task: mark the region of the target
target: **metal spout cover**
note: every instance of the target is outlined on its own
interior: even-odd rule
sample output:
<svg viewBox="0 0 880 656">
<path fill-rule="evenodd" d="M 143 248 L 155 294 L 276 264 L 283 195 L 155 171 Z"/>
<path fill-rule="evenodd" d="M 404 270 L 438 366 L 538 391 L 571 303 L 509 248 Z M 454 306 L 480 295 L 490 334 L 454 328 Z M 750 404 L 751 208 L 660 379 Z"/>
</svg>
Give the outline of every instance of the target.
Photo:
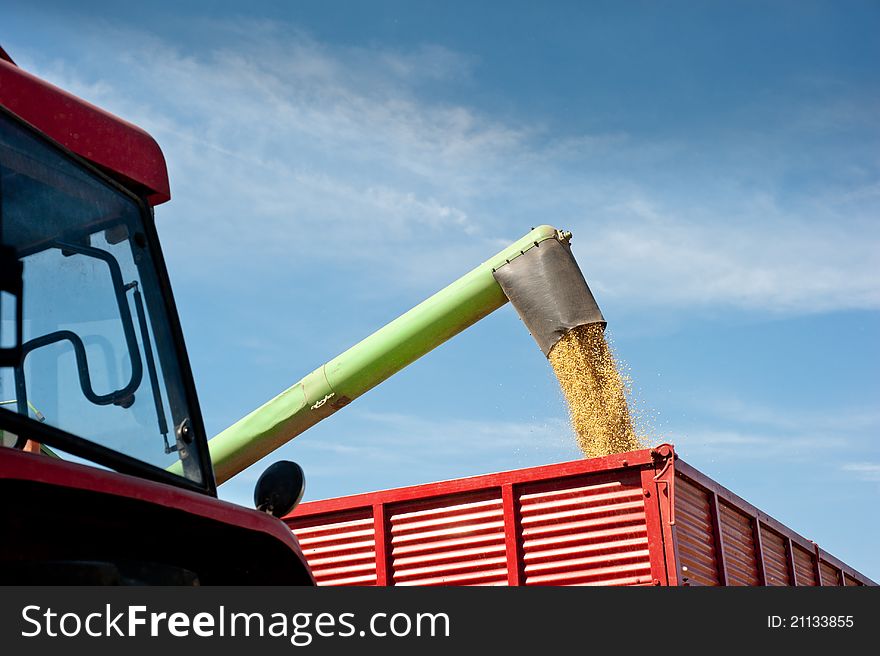
<svg viewBox="0 0 880 656">
<path fill-rule="evenodd" d="M 496 269 L 493 274 L 495 278 L 545 355 L 549 354 L 552 347 L 568 332 L 577 326 L 596 323 L 607 324 L 572 253 L 567 240 L 550 239 L 541 242 Z"/>
</svg>

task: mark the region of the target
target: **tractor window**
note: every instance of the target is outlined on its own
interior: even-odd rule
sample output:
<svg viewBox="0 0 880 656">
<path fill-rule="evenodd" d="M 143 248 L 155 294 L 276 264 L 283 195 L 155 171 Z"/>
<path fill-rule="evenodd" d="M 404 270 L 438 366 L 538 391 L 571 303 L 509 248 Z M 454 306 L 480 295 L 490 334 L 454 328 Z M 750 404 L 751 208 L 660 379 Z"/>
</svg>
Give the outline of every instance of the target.
<svg viewBox="0 0 880 656">
<path fill-rule="evenodd" d="M 14 248 L 23 265 L 23 356 L 19 365 L 0 368 L 0 406 L 163 470 L 181 460 L 184 476 L 201 485 L 206 477 L 196 463 L 191 417 L 164 298 L 145 227 L 146 208 L 132 196 L 39 137 L 11 117 L 0 113 L 0 241 Z M 2 443 L 22 445 L 26 436 L 5 434 Z M 14 327 L 4 312 L 0 333 L 7 336 Z"/>
</svg>

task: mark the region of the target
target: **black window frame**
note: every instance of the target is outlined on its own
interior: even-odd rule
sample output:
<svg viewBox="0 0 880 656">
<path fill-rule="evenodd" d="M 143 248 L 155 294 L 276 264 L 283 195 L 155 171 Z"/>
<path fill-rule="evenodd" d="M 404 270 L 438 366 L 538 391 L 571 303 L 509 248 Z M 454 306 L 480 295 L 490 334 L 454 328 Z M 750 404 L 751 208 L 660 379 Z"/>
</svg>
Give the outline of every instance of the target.
<svg viewBox="0 0 880 656">
<path fill-rule="evenodd" d="M 217 497 L 217 488 L 209 451 L 207 438 L 182 329 L 155 223 L 153 208 L 139 195 L 110 176 L 92 163 L 73 152 L 9 109 L 0 104 L 0 112 L 64 157 L 68 158 L 135 203 L 140 213 L 148 249 L 155 271 L 181 378 L 180 382 L 187 403 L 190 434 L 192 438 L 188 446 L 194 447 L 195 454 L 192 460 L 200 470 L 201 483 L 140 460 L 63 430 L 0 407 L 0 429 L 6 430 L 122 473 L 199 492 L 213 497 Z"/>
</svg>

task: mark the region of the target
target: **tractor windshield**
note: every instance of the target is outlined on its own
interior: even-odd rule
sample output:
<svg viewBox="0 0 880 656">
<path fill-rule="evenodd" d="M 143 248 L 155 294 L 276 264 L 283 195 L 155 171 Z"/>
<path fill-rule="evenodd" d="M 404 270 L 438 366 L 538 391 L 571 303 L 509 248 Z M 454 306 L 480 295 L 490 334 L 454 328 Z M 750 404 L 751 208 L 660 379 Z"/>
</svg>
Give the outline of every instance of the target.
<svg viewBox="0 0 880 656">
<path fill-rule="evenodd" d="M 162 470 L 182 460 L 184 476 L 199 486 L 208 485 L 203 450 L 204 438 L 195 441 L 191 402 L 187 396 L 175 334 L 168 319 L 173 308 L 162 292 L 157 264 L 158 247 L 152 243 L 149 209 L 134 196 L 6 114 L 0 112 L 0 242 L 23 263 L 22 357 L 18 364 L 0 368 L 0 404 L 3 408 L 78 437 L 78 448 L 53 442 L 52 449 L 113 467 L 113 453 L 132 459 Z M 22 448 L 26 442 L 50 442 L 4 425 L 3 445 Z M 7 298 L 0 332 L 6 340 L 15 330 Z M 90 457 L 89 446 L 111 458 Z"/>
</svg>

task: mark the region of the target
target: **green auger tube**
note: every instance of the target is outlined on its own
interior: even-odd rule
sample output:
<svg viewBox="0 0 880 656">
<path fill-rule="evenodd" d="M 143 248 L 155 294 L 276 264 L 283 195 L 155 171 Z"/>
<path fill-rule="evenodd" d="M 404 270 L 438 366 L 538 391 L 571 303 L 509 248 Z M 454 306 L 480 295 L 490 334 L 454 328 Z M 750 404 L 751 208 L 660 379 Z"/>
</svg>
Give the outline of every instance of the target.
<svg viewBox="0 0 880 656">
<path fill-rule="evenodd" d="M 571 234 L 547 225 L 538 227 L 473 270 L 306 376 L 294 385 L 209 440 L 209 447 L 218 485 L 222 483 L 335 412 L 416 360 L 505 304 L 508 300 L 510 281 L 505 281 L 505 290 L 496 279 L 496 272 L 551 239 L 554 250 L 564 251 L 575 267 L 568 245 Z M 534 311 L 546 314 L 546 302 L 537 310 L 530 307 L 524 311 L 517 302 L 516 308 L 536 337 Z M 582 300 L 582 295 L 552 291 L 552 284 L 540 287 L 541 294 Z M 520 267 L 524 272 L 513 279 L 529 279 L 528 267 Z M 591 316 L 598 315 L 597 321 L 604 322 L 597 307 Z M 180 473 L 179 463 L 169 469 Z M 567 318 L 572 312 L 562 312 Z"/>
</svg>

